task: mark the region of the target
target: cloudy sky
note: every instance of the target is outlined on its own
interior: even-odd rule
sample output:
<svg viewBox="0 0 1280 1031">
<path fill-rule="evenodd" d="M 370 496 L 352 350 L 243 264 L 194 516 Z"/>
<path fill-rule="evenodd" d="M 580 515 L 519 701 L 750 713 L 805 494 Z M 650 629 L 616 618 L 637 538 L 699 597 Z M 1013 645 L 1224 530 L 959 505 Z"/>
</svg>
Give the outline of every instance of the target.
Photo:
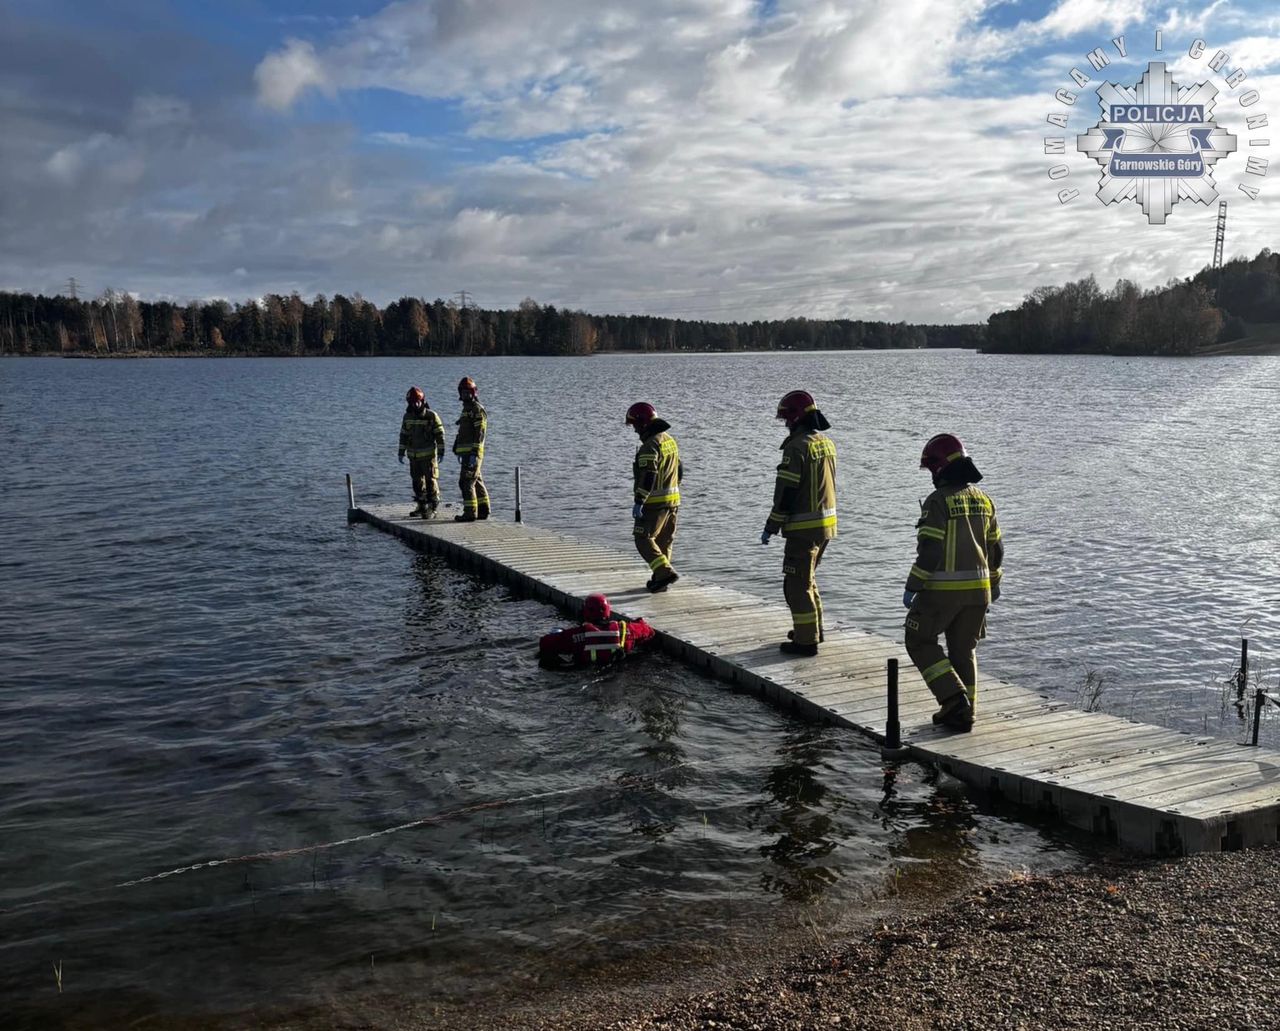
<svg viewBox="0 0 1280 1031">
<path fill-rule="evenodd" d="M 1122 275 L 1148 286 L 1193 273 L 1211 259 L 1216 208 L 1181 201 L 1164 226 L 1152 226 L 1134 203 L 1105 207 L 1095 198 L 1099 169 L 1074 143 L 1099 117 L 1095 88 L 1104 78 L 1133 85 L 1150 60 L 1165 60 L 1180 83 L 1218 86 L 1217 121 L 1239 137 L 1239 151 L 1217 165 L 1218 190 L 1231 202 L 1228 255 L 1280 246 L 1280 177 L 1245 174 L 1247 156 L 1271 157 L 1238 101 L 1251 88 L 1261 97 L 1246 113 L 1280 115 L 1280 16 L 1271 0 L 1175 4 L 1138 0 L 310 0 L 0 0 L 0 288 L 58 292 L 73 275 L 87 294 L 109 286 L 149 297 L 246 299 L 268 292 L 359 292 L 380 304 L 404 294 L 446 297 L 465 288 L 482 307 L 515 306 L 523 297 L 599 312 L 648 313 L 721 320 L 808 315 L 975 322 L 1039 286 L 1093 273 L 1106 286 Z M 1051 182 L 1043 136 L 1066 135 L 1068 178 Z M 1053 99 L 1075 66 L 1094 78 L 1073 108 Z M 1102 46 L 1114 63 L 1095 74 L 1085 55 Z M 1053 111 L 1070 115 L 1065 134 L 1045 122 Z M 1220 72 L 1207 66 L 1218 49 L 1230 55 Z M 1082 191 L 1065 206 L 1055 196 L 1064 187 Z M 1197 60 L 1188 51 L 1198 37 L 1210 48 Z M 1237 190 L 1240 182 L 1261 188 L 1256 201 Z M 1248 78 L 1233 88 L 1224 77 L 1239 68 Z M 1127 59 L 1109 42 L 1123 33 Z"/>
</svg>

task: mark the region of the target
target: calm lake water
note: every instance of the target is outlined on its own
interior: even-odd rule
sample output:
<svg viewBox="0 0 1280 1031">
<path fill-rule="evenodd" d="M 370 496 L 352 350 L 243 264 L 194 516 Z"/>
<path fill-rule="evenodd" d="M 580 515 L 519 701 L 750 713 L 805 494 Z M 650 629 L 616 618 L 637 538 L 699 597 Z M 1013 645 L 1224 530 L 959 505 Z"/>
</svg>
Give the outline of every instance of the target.
<svg viewBox="0 0 1280 1031">
<path fill-rule="evenodd" d="M 1089 846 L 979 805 L 954 784 L 906 766 L 889 785 L 875 749 L 851 732 L 809 726 L 658 656 L 600 675 L 540 671 L 531 645 L 565 617 L 344 521 L 344 472 L 367 501 L 409 500 L 408 475 L 394 458 L 404 390 L 417 382 L 453 428 L 456 379 L 475 375 L 491 420 L 486 475 L 499 514 L 511 516 L 513 467 L 523 467 L 525 520 L 630 550 L 628 403 L 650 398 L 674 427 L 687 467 L 676 562 L 681 569 L 780 602 L 781 548 L 759 546 L 781 434 L 772 411 L 786 389 L 813 389 L 840 448 L 840 533 L 820 571 L 827 617 L 896 636 L 918 502 L 930 487 L 916 463 L 924 439 L 945 429 L 964 437 L 998 503 L 1008 556 L 1003 599 L 992 613 L 984 669 L 1074 701 L 1088 670 L 1104 677 L 1101 707 L 1181 728 L 1238 735 L 1239 721 L 1222 696 L 1244 626 L 1271 670 L 1280 656 L 1279 357 L 1180 360 L 985 356 L 936 352 L 455 360 L 0 361 L 0 530 L 0 1010 L 22 1025 L 117 1023 L 301 1009 L 319 1027 L 337 1010 L 377 1024 L 392 1004 L 424 1014 L 470 1001 L 521 998 L 572 978 L 621 983 L 829 929 L 888 900 L 927 897 L 1021 869 L 1048 870 L 1080 863 Z M 331 841 L 331 848 L 141 878 L 217 859 L 275 853 Z M 442 487 L 456 501 L 452 465 Z"/>
</svg>

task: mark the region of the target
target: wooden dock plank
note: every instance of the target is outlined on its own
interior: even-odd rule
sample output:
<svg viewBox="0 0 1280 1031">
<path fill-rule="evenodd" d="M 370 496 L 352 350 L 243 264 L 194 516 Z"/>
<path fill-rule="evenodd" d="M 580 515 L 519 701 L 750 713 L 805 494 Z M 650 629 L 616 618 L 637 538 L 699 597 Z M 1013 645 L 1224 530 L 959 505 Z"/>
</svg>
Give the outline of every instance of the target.
<svg viewBox="0 0 1280 1031">
<path fill-rule="evenodd" d="M 882 737 L 886 718 L 885 685 L 888 659 L 899 660 L 900 718 L 911 757 L 934 765 L 969 783 L 1054 815 L 1060 820 L 1145 851 L 1183 852 L 1247 846 L 1280 839 L 1280 754 L 1192 736 L 1099 713 L 1078 712 L 1062 701 L 995 678 L 981 677 L 975 731 L 966 735 L 934 728 L 930 718 L 937 705 L 897 641 L 831 622 L 817 658 L 787 658 L 776 647 L 792 624 L 785 606 L 738 590 L 685 577 L 667 591 L 652 595 L 643 587 L 650 574 L 638 557 L 559 533 L 495 519 L 466 523 L 408 518 L 406 505 L 355 509 L 354 518 L 498 582 L 576 612 L 587 594 L 604 590 L 621 618 L 646 618 L 670 653 L 797 713 Z"/>
</svg>

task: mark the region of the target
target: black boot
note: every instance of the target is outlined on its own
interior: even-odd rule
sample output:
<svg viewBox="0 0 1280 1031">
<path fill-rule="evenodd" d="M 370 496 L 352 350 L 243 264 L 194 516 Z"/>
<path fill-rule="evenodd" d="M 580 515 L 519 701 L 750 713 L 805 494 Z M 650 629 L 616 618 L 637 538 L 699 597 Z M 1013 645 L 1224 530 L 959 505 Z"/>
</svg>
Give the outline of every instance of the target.
<svg viewBox="0 0 1280 1031">
<path fill-rule="evenodd" d="M 679 576 L 674 569 L 668 569 L 664 571 L 656 574 L 645 584 L 646 589 L 652 593 L 657 593 L 666 591 L 668 587 L 679 579 Z"/>
<path fill-rule="evenodd" d="M 454 522 L 467 522 L 476 521 L 476 516 L 474 513 L 466 512 L 454 517 Z"/>
<path fill-rule="evenodd" d="M 974 721 L 974 715 L 966 694 L 962 691 L 951 696 L 942 702 L 940 708 L 932 717 L 932 722 L 937 726 L 962 732 L 967 732 L 972 729 Z"/>
<path fill-rule="evenodd" d="M 825 640 L 825 634 L 823 629 L 819 629 L 818 642 L 822 644 Z M 788 641 L 794 641 L 794 629 L 787 632 Z"/>
<path fill-rule="evenodd" d="M 436 517 L 438 506 L 439 505 L 434 503 L 427 506 L 425 510 L 422 514 L 422 519 L 432 519 Z"/>
<path fill-rule="evenodd" d="M 779 645 L 780 652 L 789 655 L 808 657 L 815 657 L 818 653 L 818 643 L 803 644 L 799 644 L 792 641 L 786 641 Z"/>
<path fill-rule="evenodd" d="M 476 518 L 479 520 L 484 520 L 490 517 L 490 506 L 486 503 L 481 503 L 479 506 Z"/>
<path fill-rule="evenodd" d="M 422 516 L 424 512 L 423 502 L 417 502 L 415 508 L 408 514 L 407 518 L 412 518 Z"/>
</svg>

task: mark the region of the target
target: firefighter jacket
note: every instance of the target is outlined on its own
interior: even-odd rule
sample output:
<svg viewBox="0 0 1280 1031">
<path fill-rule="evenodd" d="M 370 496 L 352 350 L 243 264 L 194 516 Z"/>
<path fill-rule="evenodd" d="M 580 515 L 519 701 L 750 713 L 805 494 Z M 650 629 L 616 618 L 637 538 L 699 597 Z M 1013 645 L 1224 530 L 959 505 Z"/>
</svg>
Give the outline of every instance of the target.
<svg viewBox="0 0 1280 1031">
<path fill-rule="evenodd" d="M 487 428 L 487 418 L 485 410 L 478 401 L 464 403 L 461 415 L 457 421 L 457 431 L 453 445 L 453 453 L 460 456 L 473 454 L 482 459 L 484 452 L 484 444 Z"/>
<path fill-rule="evenodd" d="M 781 446 L 782 457 L 777 467 L 773 506 L 766 525 L 771 530 L 780 530 L 784 537 L 816 542 L 834 538 L 837 534 L 836 495 L 836 450 L 834 442 L 820 432 L 797 426 Z"/>
<path fill-rule="evenodd" d="M 635 502 L 643 504 L 647 511 L 678 508 L 680 503 L 679 483 L 682 477 L 682 467 L 676 440 L 667 432 L 670 424 L 656 418 L 646 426 L 646 433 L 637 451 L 633 465 Z"/>
<path fill-rule="evenodd" d="M 642 619 L 633 621 L 611 620 L 598 625 L 588 623 L 546 635 L 539 642 L 539 657 L 561 665 L 600 665 L 620 661 L 637 646 L 647 644 L 655 638 L 655 631 Z"/>
<path fill-rule="evenodd" d="M 961 605 L 989 604 L 998 595 L 1003 557 L 1002 538 L 993 501 L 984 491 L 971 484 L 943 484 L 921 504 L 921 516 L 917 524 L 917 557 L 906 583 L 907 592 L 932 591 L 943 592 L 945 600 Z"/>
<path fill-rule="evenodd" d="M 399 439 L 399 446 L 410 458 L 423 459 L 443 457 L 445 444 L 443 425 L 441 418 L 435 411 L 424 405 L 421 409 L 408 407 L 402 421 Z"/>
</svg>

